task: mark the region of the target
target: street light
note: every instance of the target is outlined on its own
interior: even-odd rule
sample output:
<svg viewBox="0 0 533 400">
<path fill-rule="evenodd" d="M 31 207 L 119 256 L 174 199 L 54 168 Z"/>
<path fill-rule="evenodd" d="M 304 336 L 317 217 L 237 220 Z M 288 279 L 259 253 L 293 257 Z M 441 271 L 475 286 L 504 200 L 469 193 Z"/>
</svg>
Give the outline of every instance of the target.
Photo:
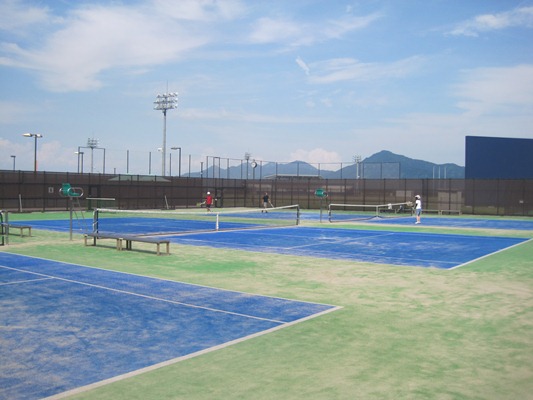
<svg viewBox="0 0 533 400">
<path fill-rule="evenodd" d="M 35 141 L 34 150 L 34 172 L 38 171 L 37 170 L 37 139 L 43 137 L 43 135 L 39 134 L 28 133 L 24 133 L 23 136 L 26 137 L 33 137 Z"/>
<path fill-rule="evenodd" d="M 360 155 L 355 155 L 353 158 L 354 162 L 356 165 L 356 179 L 359 179 L 360 177 L 359 170 L 359 166 L 361 162 L 362 158 Z"/>
<path fill-rule="evenodd" d="M 84 159 L 83 161 L 84 154 L 85 153 L 79 150 L 78 151 L 74 153 L 78 155 L 78 172 L 79 174 L 80 170 L 83 175 L 83 165 Z M 80 155 L 81 156 L 81 171 L 80 169 Z"/>
<path fill-rule="evenodd" d="M 87 147 L 91 149 L 91 173 L 93 173 L 94 161 L 94 149 L 97 148 L 98 148 L 98 139 L 90 138 L 88 138 L 87 143 Z"/>
<path fill-rule="evenodd" d="M 162 155 L 162 176 L 165 176 L 166 172 L 166 118 L 167 110 L 177 108 L 177 99 L 178 93 L 174 92 L 169 92 L 162 94 L 158 94 L 154 103 L 154 110 L 162 110 L 164 118 L 163 132 Z"/>
<path fill-rule="evenodd" d="M 179 161 L 178 172 L 178 176 L 181 176 L 181 147 L 171 147 L 171 150 L 178 150 L 179 152 Z M 172 153 L 170 153 L 170 176 L 171 174 L 172 163 L 171 159 Z"/>
<path fill-rule="evenodd" d="M 11 156 L 13 159 L 13 171 L 17 170 L 16 169 L 15 167 L 15 163 L 16 155 L 11 155 Z"/>
<path fill-rule="evenodd" d="M 248 172 L 249 161 L 251 157 L 251 153 L 247 152 L 246 151 L 244 157 L 246 161 L 246 179 L 250 178 L 249 177 L 249 170 Z"/>
</svg>

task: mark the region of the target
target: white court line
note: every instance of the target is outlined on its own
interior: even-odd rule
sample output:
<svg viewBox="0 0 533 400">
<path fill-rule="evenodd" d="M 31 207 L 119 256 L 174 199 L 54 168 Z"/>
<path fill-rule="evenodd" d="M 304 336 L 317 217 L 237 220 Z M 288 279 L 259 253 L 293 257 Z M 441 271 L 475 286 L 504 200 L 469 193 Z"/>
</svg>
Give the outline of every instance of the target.
<svg viewBox="0 0 533 400">
<path fill-rule="evenodd" d="M 523 242 L 519 243 L 513 245 L 488 254 L 486 254 L 482 256 L 472 260 L 470 260 L 462 264 L 449 268 L 449 270 L 451 270 L 459 268 L 488 257 L 493 255 L 507 250 L 524 244 L 533 241 L 533 239 L 530 239 Z"/>
<path fill-rule="evenodd" d="M 133 371 L 91 384 L 80 387 L 45 398 L 42 400 L 56 400 L 61 399 L 97 388 L 108 384 L 126 379 L 189 359 L 218 350 L 222 349 L 241 342 L 277 331 L 304 321 L 342 309 L 339 305 L 330 309 L 293 321 L 262 331 L 224 343 L 189 354 Z"/>
<path fill-rule="evenodd" d="M 30 273 L 48 278 L 82 285 L 111 291 L 115 292 L 139 297 L 183 306 L 192 308 L 201 309 L 209 311 L 231 315 L 234 315 L 259 320 L 272 322 L 280 324 L 284 324 L 288 321 L 282 321 L 266 318 L 259 317 L 251 315 L 223 310 L 210 307 L 200 306 L 172 300 L 163 299 L 152 296 L 140 294 L 123 290 L 116 289 L 99 285 L 92 284 L 64 278 L 56 277 L 49 275 L 33 272 Z M 10 267 L 2 266 L 2 268 L 28 273 L 28 271 Z"/>
<path fill-rule="evenodd" d="M 0 283 L 0 286 L 4 286 L 8 285 L 24 283 L 42 281 L 55 279 L 50 277 L 51 278 L 40 278 L 23 280 L 8 282 L 4 283 Z"/>
</svg>

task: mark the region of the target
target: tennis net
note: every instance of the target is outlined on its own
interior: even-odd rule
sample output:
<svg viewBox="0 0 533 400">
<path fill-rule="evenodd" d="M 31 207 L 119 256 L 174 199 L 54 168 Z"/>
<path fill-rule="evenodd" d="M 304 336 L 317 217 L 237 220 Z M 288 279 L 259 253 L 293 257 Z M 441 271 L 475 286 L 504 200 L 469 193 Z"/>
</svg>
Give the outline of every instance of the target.
<svg viewBox="0 0 533 400">
<path fill-rule="evenodd" d="M 392 203 L 375 205 L 339 204 L 329 204 L 328 209 L 328 218 L 330 222 L 341 222 L 362 220 L 366 220 L 376 218 L 381 218 L 404 217 L 412 215 L 412 202 L 406 202 L 404 203 Z"/>
<path fill-rule="evenodd" d="M 93 218 L 93 232 L 135 235 L 171 235 L 195 232 L 277 227 L 299 225 L 300 217 L 300 209 L 298 205 L 270 208 L 266 211 L 261 209 L 245 209 L 207 212 L 203 211 L 146 210 L 126 210 L 99 208 L 94 211 Z"/>
</svg>

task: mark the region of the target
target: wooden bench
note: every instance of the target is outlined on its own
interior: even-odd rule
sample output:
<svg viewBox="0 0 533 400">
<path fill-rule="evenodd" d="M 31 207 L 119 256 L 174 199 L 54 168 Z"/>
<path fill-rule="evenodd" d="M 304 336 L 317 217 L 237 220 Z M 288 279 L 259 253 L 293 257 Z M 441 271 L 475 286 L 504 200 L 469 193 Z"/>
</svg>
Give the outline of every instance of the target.
<svg viewBox="0 0 533 400">
<path fill-rule="evenodd" d="M 95 247 L 97 239 L 116 239 L 116 246 L 117 250 L 132 250 L 132 242 L 153 243 L 157 245 L 157 255 L 161 255 L 161 244 L 166 244 L 166 254 L 169 255 L 170 253 L 170 240 L 166 239 L 162 239 L 157 237 L 137 236 L 127 235 L 108 233 L 90 233 L 84 235 L 85 246 L 87 246 L 87 242 L 88 238 L 93 238 L 93 244 Z M 125 241 L 125 248 L 123 245 Z"/>
<path fill-rule="evenodd" d="M 24 225 L 7 223 L 2 223 L 3 226 L 9 229 L 19 229 L 19 234 L 22 238 L 24 235 L 24 230 L 26 229 L 28 232 L 28 236 L 32 237 L 31 236 L 31 231 L 32 227 L 28 225 Z"/>
<path fill-rule="evenodd" d="M 136 242 L 153 243 L 157 245 L 157 255 L 161 255 L 160 247 L 162 243 L 166 245 L 166 254 L 169 255 L 170 253 L 170 240 L 166 239 L 162 239 L 157 237 L 137 236 L 125 236 L 122 238 L 126 243 L 125 250 L 132 250 L 132 242 Z"/>
<path fill-rule="evenodd" d="M 115 239 L 116 241 L 116 249 L 118 250 L 122 250 L 122 237 L 125 235 L 121 235 L 109 233 L 102 233 L 94 232 L 96 233 L 92 233 L 84 234 L 84 243 L 86 247 L 88 244 L 88 238 L 92 238 L 93 240 L 93 246 L 96 246 L 97 239 Z"/>
</svg>

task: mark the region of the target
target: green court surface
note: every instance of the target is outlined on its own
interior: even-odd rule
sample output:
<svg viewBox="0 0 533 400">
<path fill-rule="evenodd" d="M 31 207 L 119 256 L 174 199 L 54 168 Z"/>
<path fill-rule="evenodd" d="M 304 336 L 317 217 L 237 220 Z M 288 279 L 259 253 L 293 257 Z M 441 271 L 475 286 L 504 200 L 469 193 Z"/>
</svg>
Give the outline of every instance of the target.
<svg viewBox="0 0 533 400">
<path fill-rule="evenodd" d="M 129 378 L 115 381 L 69 397 L 73 399 L 352 399 L 528 399 L 533 390 L 533 240 L 454 270 L 428 269 L 307 257 L 171 244 L 171 256 L 156 256 L 149 244 L 139 244 L 138 251 L 115 251 L 113 244 L 84 247 L 81 235 L 75 235 L 71 242 L 68 234 L 35 230 L 32 237 L 10 236 L 10 246 L 0 247 L 3 251 L 225 289 L 311 302 L 340 305 L 340 310 L 287 328 Z M 499 231 L 434 227 L 382 227 L 409 231 L 519 237 L 533 237 L 532 231 Z M 37 219 L 41 214 L 10 215 L 11 221 Z M 357 224 L 336 224 L 334 228 L 359 229 Z M 315 222 L 304 222 L 310 226 L 324 226 Z"/>
</svg>

